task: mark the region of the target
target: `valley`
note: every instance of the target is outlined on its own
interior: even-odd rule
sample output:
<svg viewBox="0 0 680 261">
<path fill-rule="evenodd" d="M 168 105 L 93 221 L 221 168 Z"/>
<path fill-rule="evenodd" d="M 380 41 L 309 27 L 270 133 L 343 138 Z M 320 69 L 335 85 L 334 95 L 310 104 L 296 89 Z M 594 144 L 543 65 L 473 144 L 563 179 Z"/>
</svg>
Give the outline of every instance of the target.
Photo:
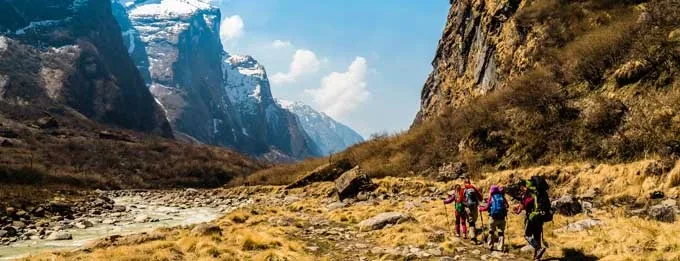
<svg viewBox="0 0 680 261">
<path fill-rule="evenodd" d="M 407 130 L 373 135 L 366 140 L 349 126 L 330 116 L 347 109 L 320 103 L 347 97 L 388 105 L 390 96 L 357 95 L 354 84 L 366 88 L 365 73 L 375 77 L 395 77 L 374 70 L 338 72 L 329 70 L 319 83 L 333 92 L 313 106 L 275 97 L 266 67 L 254 56 L 229 51 L 235 43 L 225 41 L 222 3 L 206 0 L 45 0 L 0 2 L 0 260 L 608 260 L 680 260 L 680 204 L 680 4 L 675 0 L 497 0 L 451 1 L 439 42 L 433 42 L 432 70 L 422 86 L 416 118 L 391 112 L 383 118 L 408 117 L 414 121 Z M 454 205 L 463 208 L 474 195 L 453 189 L 468 179 L 479 188 L 482 202 L 487 200 L 492 185 L 502 186 L 508 199 L 505 249 L 501 252 L 454 234 L 454 210 Z M 526 237 L 525 213 L 510 213 L 517 204 L 536 210 L 526 216 L 554 213 L 542 226 L 545 256 L 534 258 L 540 247 L 529 245 L 536 237 Z M 329 65 L 327 58 L 301 64 L 291 62 L 289 78 Z M 487 237 L 490 215 L 482 213 L 476 225 L 477 238 Z M 541 176 L 547 186 L 526 181 Z M 356 100 L 344 105 L 365 111 Z M 305 96 L 318 93 L 320 89 L 304 89 Z M 294 44 L 278 40 L 279 49 Z M 453 194 L 457 204 L 443 204 Z"/>
</svg>

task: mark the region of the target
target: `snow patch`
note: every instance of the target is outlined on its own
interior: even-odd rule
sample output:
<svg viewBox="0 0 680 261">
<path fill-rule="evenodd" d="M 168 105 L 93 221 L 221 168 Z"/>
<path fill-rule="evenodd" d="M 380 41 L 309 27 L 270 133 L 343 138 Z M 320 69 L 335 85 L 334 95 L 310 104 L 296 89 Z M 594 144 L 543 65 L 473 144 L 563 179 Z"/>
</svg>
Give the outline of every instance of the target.
<svg viewBox="0 0 680 261">
<path fill-rule="evenodd" d="M 6 91 L 5 88 L 9 82 L 9 76 L 4 75 L 0 74 L 0 100 L 3 100 L 4 95 Z M 1 37 L 0 40 L 2 39 Z"/>
<path fill-rule="evenodd" d="M 212 123 L 213 121 L 213 134 L 217 134 L 219 131 L 218 127 L 224 122 L 222 120 L 213 118 Z"/>
<path fill-rule="evenodd" d="M 34 21 L 29 23 L 29 25 L 23 28 L 16 30 L 15 33 L 17 35 L 22 35 L 26 34 L 26 30 L 30 30 L 35 28 L 36 27 L 53 25 L 63 21 L 64 20 L 44 20 L 42 21 Z"/>
<path fill-rule="evenodd" d="M 0 36 L 0 53 L 1 53 L 5 52 L 8 48 L 8 38 L 4 36 Z"/>
<path fill-rule="evenodd" d="M 193 15 L 195 13 L 200 10 L 212 9 L 215 8 L 211 5 L 209 0 L 158 0 L 154 1 L 148 1 L 153 3 L 144 4 L 135 6 L 129 12 L 130 16 L 137 17 L 169 17 Z"/>
<path fill-rule="evenodd" d="M 134 42 L 135 31 L 132 29 L 126 30 L 128 31 L 123 32 L 123 38 L 128 37 L 129 41 L 128 50 L 128 54 L 132 54 L 134 52 L 135 48 L 135 40 Z"/>
</svg>

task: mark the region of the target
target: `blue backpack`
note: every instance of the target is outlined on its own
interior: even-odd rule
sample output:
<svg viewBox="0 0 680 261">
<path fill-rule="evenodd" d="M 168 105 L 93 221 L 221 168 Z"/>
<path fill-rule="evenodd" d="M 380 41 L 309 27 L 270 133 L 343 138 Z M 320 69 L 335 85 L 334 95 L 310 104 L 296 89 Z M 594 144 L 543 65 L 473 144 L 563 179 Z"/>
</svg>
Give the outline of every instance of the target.
<svg viewBox="0 0 680 261">
<path fill-rule="evenodd" d="M 495 219 L 504 219 L 507 215 L 507 208 L 506 208 L 504 195 L 501 193 L 496 193 L 492 195 L 491 205 L 489 209 L 489 215 Z"/>
</svg>

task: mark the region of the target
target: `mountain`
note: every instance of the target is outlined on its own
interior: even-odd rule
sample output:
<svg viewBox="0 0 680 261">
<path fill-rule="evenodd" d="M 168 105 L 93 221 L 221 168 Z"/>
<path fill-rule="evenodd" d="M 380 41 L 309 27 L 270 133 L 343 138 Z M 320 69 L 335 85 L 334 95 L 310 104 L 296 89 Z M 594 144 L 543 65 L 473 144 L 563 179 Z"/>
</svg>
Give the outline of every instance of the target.
<svg viewBox="0 0 680 261">
<path fill-rule="evenodd" d="M 279 107 L 273 100 L 264 68 L 249 56 L 235 56 L 224 52 L 219 36 L 221 17 L 220 9 L 211 6 L 209 0 L 171 0 L 121 1 L 112 2 L 114 14 L 123 31 L 126 47 L 143 75 L 148 75 L 147 82 L 152 93 L 162 104 L 175 131 L 181 136 L 187 135 L 203 143 L 229 147 L 252 155 L 281 154 L 298 159 L 320 155 L 318 148 L 298 124 L 294 115 Z"/>
<path fill-rule="evenodd" d="M 312 139 L 320 148 L 324 155 L 330 155 L 344 150 L 353 145 L 364 141 L 363 137 L 355 131 L 347 126 L 338 122 L 324 113 L 316 111 L 311 107 L 300 102 L 293 102 L 277 99 L 277 103 L 284 108 L 296 115 L 305 131 L 309 134 Z"/>
<path fill-rule="evenodd" d="M 61 105 L 69 106 L 91 119 L 104 123 L 146 132 L 150 132 L 172 137 L 170 127 L 163 112 L 146 87 L 134 64 L 127 54 L 118 25 L 111 14 L 112 10 L 108 1 L 61 1 L 37 0 L 35 1 L 0 1 L 0 51 L 2 55 L 0 61 L 0 102 L 7 103 L 2 106 L 31 106 L 44 108 Z"/>
</svg>

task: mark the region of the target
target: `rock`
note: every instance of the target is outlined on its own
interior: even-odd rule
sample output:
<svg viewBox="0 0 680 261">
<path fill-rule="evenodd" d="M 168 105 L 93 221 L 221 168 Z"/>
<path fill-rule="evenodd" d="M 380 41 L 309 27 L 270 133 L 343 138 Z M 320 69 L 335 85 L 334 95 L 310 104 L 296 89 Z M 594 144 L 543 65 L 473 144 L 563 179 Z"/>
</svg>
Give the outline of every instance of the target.
<svg viewBox="0 0 680 261">
<path fill-rule="evenodd" d="M 203 223 L 195 226 L 191 231 L 191 235 L 196 236 L 204 236 L 211 235 L 215 234 L 222 235 L 222 231 L 220 227 L 212 223 Z"/>
<path fill-rule="evenodd" d="M 113 224 L 117 223 L 117 221 L 113 219 L 104 219 L 102 222 L 102 224 Z"/>
<path fill-rule="evenodd" d="M 347 204 L 342 202 L 335 202 L 330 204 L 326 207 L 328 211 L 332 211 L 333 210 L 342 208 L 346 207 Z"/>
<path fill-rule="evenodd" d="M 48 116 L 49 117 L 44 117 L 39 119 L 36 121 L 36 125 L 42 129 L 54 129 L 59 127 L 59 122 L 58 124 L 57 120 L 52 117 Z"/>
<path fill-rule="evenodd" d="M 665 205 L 664 204 L 661 204 L 650 207 L 647 211 L 647 214 L 651 219 L 663 222 L 671 223 L 675 222 L 676 218 L 676 209 L 677 207 Z"/>
<path fill-rule="evenodd" d="M 680 42 L 680 29 L 676 29 L 671 32 L 670 32 L 668 36 L 668 40 L 672 42 Z"/>
<path fill-rule="evenodd" d="M 581 205 L 576 199 L 576 198 L 570 195 L 565 195 L 559 199 L 552 202 L 552 209 L 556 209 L 556 213 L 567 216 L 572 216 L 581 213 L 583 210 Z"/>
<path fill-rule="evenodd" d="M 530 245 L 526 245 L 520 249 L 520 252 L 533 252 L 534 250 L 534 248 Z"/>
<path fill-rule="evenodd" d="M 4 230 L 0 230 L 0 238 L 2 238 L 6 236 L 7 236 L 8 232 Z"/>
<path fill-rule="evenodd" d="M 633 60 L 635 61 L 630 61 L 624 64 L 616 70 L 614 71 L 613 75 L 617 82 L 618 83 L 623 85 L 634 82 L 638 80 L 648 72 L 652 68 L 649 63 L 643 60 Z"/>
<path fill-rule="evenodd" d="M 17 212 L 18 211 L 14 208 L 12 207 L 8 207 L 5 209 L 5 213 L 9 216 L 14 216 Z"/>
<path fill-rule="evenodd" d="M 114 205 L 112 211 L 115 212 L 124 212 L 126 211 L 126 207 L 124 206 L 118 205 Z"/>
<path fill-rule="evenodd" d="M 590 229 L 594 227 L 604 225 L 604 222 L 600 220 L 594 219 L 585 219 L 572 223 L 571 223 L 564 227 L 556 230 L 554 231 L 559 232 L 578 232 Z"/>
<path fill-rule="evenodd" d="M 72 239 L 72 235 L 69 233 L 62 231 L 57 231 L 55 232 L 54 232 L 47 237 L 47 240 L 70 240 Z"/>
<path fill-rule="evenodd" d="M 140 215 L 138 216 L 134 219 L 135 224 L 136 223 L 144 223 L 149 222 L 151 218 L 149 216 L 145 215 Z"/>
<path fill-rule="evenodd" d="M 677 208 L 678 204 L 677 206 L 677 201 L 673 199 L 667 199 L 663 201 L 659 204 L 669 206 Z"/>
<path fill-rule="evenodd" d="M 35 215 L 37 217 L 44 217 L 45 213 L 45 209 L 42 207 L 38 207 L 32 211 L 33 215 Z"/>
<path fill-rule="evenodd" d="M 601 192 L 599 188 L 595 188 L 591 187 L 582 194 L 578 196 L 579 199 L 588 201 L 592 201 L 601 195 Z"/>
<path fill-rule="evenodd" d="M 448 163 L 441 166 L 438 170 L 436 178 L 437 181 L 446 182 L 457 179 L 462 176 L 467 175 L 468 171 L 468 168 L 466 164 L 462 162 L 457 162 L 453 163 Z"/>
<path fill-rule="evenodd" d="M 4 231 L 6 232 L 5 235 L 7 237 L 13 237 L 17 235 L 18 233 L 16 229 L 13 227 L 9 226 L 4 228 L 0 231 Z"/>
<path fill-rule="evenodd" d="M 19 136 L 19 134 L 15 131 L 11 129 L 4 128 L 0 128 L 0 137 L 8 138 L 13 139 L 18 138 Z"/>
<path fill-rule="evenodd" d="M 2 141 L 0 143 L 0 147 L 4 147 L 8 148 L 10 147 L 14 147 L 14 145 L 10 140 L 6 139 L 2 139 Z"/>
<path fill-rule="evenodd" d="M 371 218 L 362 221 L 358 224 L 360 231 L 365 231 L 381 229 L 388 225 L 396 224 L 414 220 L 411 216 L 398 212 L 386 212 L 377 215 Z"/>
<path fill-rule="evenodd" d="M 82 229 L 87 229 L 85 228 L 93 227 L 94 225 L 91 221 L 85 220 L 84 220 L 77 222 L 75 225 L 75 227 Z"/>
<path fill-rule="evenodd" d="M 18 229 L 21 229 L 26 228 L 26 224 L 24 222 L 20 221 L 13 221 L 12 224 L 12 226 Z"/>
<path fill-rule="evenodd" d="M 377 185 L 375 185 L 361 170 L 358 166 L 351 170 L 344 173 L 337 179 L 335 181 L 335 185 L 338 196 L 341 201 L 346 198 L 350 198 L 356 196 L 359 192 L 364 191 L 371 191 L 375 189 Z"/>
<path fill-rule="evenodd" d="M 286 189 L 291 189 L 296 188 L 303 187 L 315 182 L 332 181 L 337 179 L 341 175 L 346 172 L 353 168 L 353 164 L 347 159 L 342 159 L 335 162 L 326 164 L 319 167 L 310 172 L 294 182 L 287 186 Z"/>
</svg>

